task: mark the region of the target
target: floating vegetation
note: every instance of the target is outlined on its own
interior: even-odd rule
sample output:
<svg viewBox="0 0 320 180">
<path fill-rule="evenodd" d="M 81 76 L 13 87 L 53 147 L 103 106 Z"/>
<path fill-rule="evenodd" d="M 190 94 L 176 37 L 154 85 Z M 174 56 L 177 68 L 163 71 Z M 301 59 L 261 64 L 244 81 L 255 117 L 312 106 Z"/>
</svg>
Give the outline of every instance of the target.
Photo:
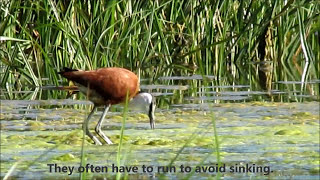
<svg viewBox="0 0 320 180">
<path fill-rule="evenodd" d="M 267 176 L 278 177 L 284 171 L 298 177 L 302 174 L 311 178 L 320 174 L 317 172 L 319 155 L 317 151 L 319 144 L 319 116 L 317 102 L 293 103 L 275 103 L 265 102 L 260 104 L 254 103 L 244 103 L 220 104 L 214 108 L 216 121 L 217 131 L 219 137 L 221 162 L 227 167 L 236 166 L 236 163 L 268 165 L 273 172 Z M 174 109 L 157 113 L 163 120 L 157 123 L 156 129 L 150 130 L 147 118 L 139 114 L 128 114 L 128 119 L 122 140 L 123 154 L 127 166 L 137 165 L 140 169 L 142 165 L 151 166 L 167 166 L 169 161 L 175 158 L 176 154 L 184 147 L 175 161 L 177 167 L 181 165 L 193 167 L 199 166 L 208 167 L 217 162 L 216 156 L 212 155 L 216 148 L 213 137 L 214 137 L 210 113 L 205 111 Z M 39 159 L 30 171 L 29 177 L 39 172 L 45 172 L 44 176 L 55 177 L 58 173 L 49 173 L 46 164 L 51 163 L 62 164 L 70 166 L 78 166 L 80 158 L 79 151 L 81 147 L 83 133 L 79 122 L 76 126 L 65 126 L 64 119 L 56 120 L 55 128 L 49 128 L 41 129 L 52 114 L 59 114 L 63 117 L 70 115 L 69 109 L 62 111 L 58 109 L 51 109 L 47 117 L 40 121 L 27 120 L 28 124 L 22 123 L 13 125 L 8 121 L 3 121 L 6 128 L 2 131 L 1 140 L 1 152 L 3 156 L 1 170 L 7 172 L 14 162 L 21 160 L 20 165 L 11 176 L 20 178 L 19 174 L 25 170 L 21 167 L 27 167 L 31 160 L 47 152 L 43 159 Z M 106 123 L 103 130 L 115 144 L 113 145 L 96 146 L 87 136 L 85 142 L 86 151 L 85 155 L 86 163 L 94 165 L 102 165 L 109 166 L 116 163 L 115 155 L 117 151 L 117 146 L 120 141 L 121 116 L 111 114 L 106 119 Z M 90 176 L 105 177 L 113 176 L 115 174 L 90 173 Z M 20 131 L 25 126 L 29 127 L 31 123 L 37 128 L 31 131 Z M 240 177 L 242 174 L 224 172 L 224 176 L 233 177 Z M 299 116 L 299 120 L 314 123 L 295 124 L 296 116 Z M 20 113 L 11 108 L 1 113 Z M 195 175 L 205 177 L 206 173 L 202 172 Z M 168 178 L 177 176 L 177 174 L 167 174 Z M 72 176 L 77 177 L 78 173 L 73 172 Z M 204 160 L 205 165 L 198 165 Z M 295 112 L 287 111 L 294 108 Z M 48 148 L 55 148 L 49 152 Z M 98 115 L 92 119 L 98 119 Z M 64 177 L 63 173 L 58 175 Z M 79 112 L 83 110 L 74 110 Z M 259 173 L 254 175 L 258 177 Z M 183 174 L 187 176 L 191 174 Z"/>
</svg>

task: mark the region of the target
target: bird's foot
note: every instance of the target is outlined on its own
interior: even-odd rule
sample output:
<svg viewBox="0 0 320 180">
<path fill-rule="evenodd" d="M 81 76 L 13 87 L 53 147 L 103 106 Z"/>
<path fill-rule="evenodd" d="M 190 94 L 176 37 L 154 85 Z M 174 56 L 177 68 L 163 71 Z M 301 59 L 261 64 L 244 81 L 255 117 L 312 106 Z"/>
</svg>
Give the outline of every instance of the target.
<svg viewBox="0 0 320 180">
<path fill-rule="evenodd" d="M 107 144 L 113 144 L 111 140 L 108 138 L 107 139 L 103 139 L 105 140 Z"/>
<path fill-rule="evenodd" d="M 93 136 L 92 140 L 95 142 L 95 145 L 102 145 L 102 143 L 96 138 L 98 137 Z"/>
<path fill-rule="evenodd" d="M 113 144 L 111 140 L 105 135 L 99 127 L 98 127 L 95 129 L 97 134 L 108 144 Z"/>
</svg>

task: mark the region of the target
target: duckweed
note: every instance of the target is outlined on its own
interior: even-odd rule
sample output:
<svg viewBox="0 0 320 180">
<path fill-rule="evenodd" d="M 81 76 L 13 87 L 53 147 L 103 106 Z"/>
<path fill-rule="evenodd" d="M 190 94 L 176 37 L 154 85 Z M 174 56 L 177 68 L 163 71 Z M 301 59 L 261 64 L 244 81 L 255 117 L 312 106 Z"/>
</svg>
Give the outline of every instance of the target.
<svg viewBox="0 0 320 180">
<path fill-rule="evenodd" d="M 293 129 L 294 130 L 282 129 L 284 130 L 280 130 L 275 133 L 275 135 L 300 135 L 303 133 L 299 130 Z"/>
<path fill-rule="evenodd" d="M 40 121 L 34 121 L 28 120 L 27 126 L 29 126 L 31 130 L 44 130 L 45 128 L 44 127 L 46 124 Z"/>
<path fill-rule="evenodd" d="M 69 153 L 62 155 L 55 158 L 54 159 L 54 160 L 63 162 L 67 162 L 75 160 L 75 156 L 73 154 Z"/>
<path fill-rule="evenodd" d="M 220 155 L 223 162 L 229 165 L 252 163 L 268 165 L 275 169 L 270 178 L 277 177 L 277 171 L 292 172 L 307 175 L 319 175 L 319 159 L 318 148 L 319 144 L 318 113 L 311 109 L 316 105 L 306 103 L 304 107 L 294 103 L 281 104 L 264 102 L 255 102 L 240 104 L 220 104 L 214 107 L 214 113 L 220 148 Z M 176 157 L 174 163 L 177 167 L 181 164 L 193 166 L 204 162 L 213 164 L 217 163 L 216 154 L 217 150 L 214 141 L 214 133 L 212 123 L 212 112 L 205 113 L 201 111 L 176 109 L 168 112 L 163 111 L 156 113 L 156 126 L 155 130 L 150 130 L 148 116 L 144 114 L 129 114 L 123 138 L 123 150 L 121 156 L 125 165 L 142 165 L 157 166 L 161 164 L 168 164 Z M 77 122 L 73 119 L 75 115 L 65 110 L 57 109 L 37 121 L 35 119 L 27 120 L 4 121 L 1 137 L 1 154 L 4 159 L 5 165 L 1 165 L 1 170 L 7 172 L 15 161 L 21 160 L 21 167 L 27 167 L 29 162 L 43 155 L 31 171 L 35 173 L 47 171 L 46 163 L 79 163 L 79 156 L 81 148 L 83 134 L 81 126 L 84 117 L 77 118 Z M 122 114 L 107 117 L 108 121 L 102 129 L 115 145 L 96 146 L 87 135 L 85 139 L 85 155 L 87 163 L 98 165 L 110 165 L 116 162 L 116 156 L 120 135 Z M 90 122 L 90 131 L 99 138 L 93 129 L 100 115 L 96 114 Z M 50 116 L 57 114 L 64 118 L 56 120 L 50 120 Z M 224 176 L 239 177 L 239 174 L 229 174 Z M 295 113 L 288 111 L 288 109 L 295 109 Z M 295 124 L 303 120 L 304 124 Z"/>
</svg>

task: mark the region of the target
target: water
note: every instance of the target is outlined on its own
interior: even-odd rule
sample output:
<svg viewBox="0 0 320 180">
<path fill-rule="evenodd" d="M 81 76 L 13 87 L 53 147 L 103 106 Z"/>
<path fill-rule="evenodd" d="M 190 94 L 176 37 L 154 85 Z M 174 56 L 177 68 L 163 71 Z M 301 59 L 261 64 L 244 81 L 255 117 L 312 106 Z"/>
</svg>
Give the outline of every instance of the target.
<svg viewBox="0 0 320 180">
<path fill-rule="evenodd" d="M 121 165 L 129 167 L 137 166 L 138 173 L 126 173 L 129 178 L 146 178 L 161 179 L 162 177 L 177 178 L 205 179 L 215 176 L 216 172 L 203 172 L 207 168 L 215 169 L 217 162 L 217 148 L 214 142 L 214 134 L 213 121 L 215 121 L 220 145 L 220 154 L 221 162 L 225 167 L 225 172 L 221 172 L 221 176 L 225 179 L 245 179 L 249 178 L 258 179 L 276 178 L 285 179 L 318 179 L 319 173 L 319 95 L 305 92 L 301 93 L 296 86 L 296 91 L 275 88 L 270 91 L 257 90 L 248 85 L 208 85 L 194 86 L 189 80 L 198 84 L 202 82 L 202 75 L 193 77 L 162 77 L 160 81 L 176 81 L 175 85 L 167 85 L 163 84 L 151 85 L 146 84 L 141 86 L 142 90 L 151 92 L 156 96 L 159 107 L 156 112 L 156 129 L 151 131 L 147 115 L 130 111 L 125 125 L 124 142 L 121 154 Z M 74 171 L 69 177 L 68 172 L 50 172 L 48 164 L 56 164 L 60 166 L 71 166 L 77 168 L 79 165 L 82 140 L 82 123 L 90 111 L 92 104 L 85 100 L 85 96 L 79 96 L 75 99 L 53 99 L 49 97 L 57 93 L 62 93 L 67 97 L 67 92 L 50 87 L 42 89 L 10 92 L 4 91 L 1 102 L 1 177 L 4 177 L 11 167 L 16 166 L 10 177 L 19 178 L 75 178 L 79 177 L 79 173 Z M 87 136 L 85 140 L 85 151 L 86 163 L 95 166 L 106 166 L 109 171 L 105 172 L 88 173 L 86 177 L 97 178 L 105 177 L 114 178 L 116 173 L 112 171 L 112 164 L 116 164 L 120 131 L 122 124 L 122 106 L 114 106 L 108 114 L 102 130 L 116 144 L 112 145 L 95 146 Z M 101 114 L 101 108 L 95 114 L 90 124 L 92 131 Z M 168 166 L 172 161 L 175 172 L 164 173 L 159 167 Z M 143 172 L 142 166 L 152 166 L 153 170 L 149 172 Z M 247 166 L 251 168 L 249 172 L 242 172 L 235 171 Z M 181 166 L 192 168 L 190 172 L 181 172 Z M 260 172 L 250 172 L 256 167 L 260 167 Z M 20 100 L 10 100 L 10 97 L 19 97 Z M 198 167 L 202 172 L 192 172 Z M 204 77 L 212 80 L 216 77 Z M 292 86 L 298 85 L 292 82 Z"/>
</svg>

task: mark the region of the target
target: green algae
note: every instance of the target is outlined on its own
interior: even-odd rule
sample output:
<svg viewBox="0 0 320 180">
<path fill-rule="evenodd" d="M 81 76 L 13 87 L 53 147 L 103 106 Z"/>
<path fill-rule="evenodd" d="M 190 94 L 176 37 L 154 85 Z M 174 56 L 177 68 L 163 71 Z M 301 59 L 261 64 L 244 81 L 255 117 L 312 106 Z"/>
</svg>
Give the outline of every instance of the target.
<svg viewBox="0 0 320 180">
<path fill-rule="evenodd" d="M 269 116 L 265 116 L 261 119 L 265 120 L 269 120 L 273 119 L 273 118 Z"/>
<path fill-rule="evenodd" d="M 156 140 L 152 140 L 146 145 L 170 145 L 174 142 L 172 140 L 168 139 L 154 139 Z"/>
<path fill-rule="evenodd" d="M 295 129 L 287 130 L 289 129 L 283 129 L 278 131 L 274 134 L 277 135 L 299 135 L 303 134 L 303 132 L 299 130 Z"/>
<path fill-rule="evenodd" d="M 309 170 L 309 173 L 315 175 L 319 175 L 320 173 L 320 167 L 315 167 L 317 168 L 313 168 Z"/>
<path fill-rule="evenodd" d="M 115 144 L 119 144 L 120 142 L 120 135 L 111 135 L 113 136 L 109 136 L 110 140 Z M 122 140 L 124 143 L 130 140 L 130 136 L 126 135 L 123 135 Z"/>
<path fill-rule="evenodd" d="M 44 130 L 45 128 L 44 127 L 46 124 L 40 121 L 32 121 L 28 120 L 27 126 L 29 126 L 31 130 Z"/>
<path fill-rule="evenodd" d="M 118 115 L 114 115 L 116 116 L 112 116 L 112 119 L 116 119 L 121 120 L 123 119 L 123 117 Z"/>
<path fill-rule="evenodd" d="M 58 156 L 54 158 L 53 159 L 53 160 L 61 162 L 67 162 L 74 161 L 76 158 L 73 154 L 69 153 L 59 156 Z"/>
<path fill-rule="evenodd" d="M 293 113 L 292 116 L 296 118 L 301 118 L 310 117 L 314 116 L 309 112 L 296 112 L 298 113 Z"/>
<path fill-rule="evenodd" d="M 274 103 L 270 103 L 265 101 L 265 102 L 260 101 L 257 101 L 249 103 L 253 106 L 262 106 L 269 107 L 276 106 L 279 104 Z"/>
<path fill-rule="evenodd" d="M 10 135 L 6 137 L 6 140 L 11 141 L 19 141 L 17 142 L 25 140 L 26 136 L 22 135 Z"/>
<path fill-rule="evenodd" d="M 197 138 L 193 141 L 196 147 L 197 146 L 210 146 L 208 145 L 212 146 L 214 141 L 213 137 L 209 138 L 211 137 L 199 137 Z"/>
<path fill-rule="evenodd" d="M 147 145 L 151 142 L 150 141 L 149 139 L 141 139 L 143 138 L 135 140 L 132 144 L 137 145 Z"/>
<path fill-rule="evenodd" d="M 317 115 L 307 111 L 298 111 L 298 113 L 281 113 L 267 108 L 285 106 L 277 103 L 249 103 L 240 105 L 228 104 L 221 104 L 215 108 L 233 107 L 231 111 L 216 111 L 216 119 L 217 129 L 220 145 L 220 155 L 225 163 L 229 163 L 244 161 L 255 162 L 264 164 L 275 163 L 287 168 L 299 168 L 303 174 L 318 174 L 319 156 L 313 147 L 319 146 L 319 133 Z M 146 164 L 152 165 L 169 163 L 176 155 L 182 147 L 186 147 L 175 160 L 181 164 L 197 164 L 202 161 L 204 157 L 208 156 L 207 162 L 216 162 L 213 131 L 210 114 L 195 110 L 189 111 L 176 110 L 178 111 L 156 113 L 156 121 L 158 126 L 153 130 L 149 130 L 149 121 L 146 115 L 139 113 L 130 115 L 127 122 L 132 126 L 126 127 L 124 138 L 124 156 L 129 158 L 125 162 L 139 165 Z M 36 157 L 50 148 L 55 146 L 55 151 L 48 153 L 47 158 L 57 163 L 78 162 L 78 156 L 82 143 L 83 133 L 81 127 L 83 119 L 69 113 L 63 120 L 46 122 L 31 120 L 25 121 L 28 123 L 15 123 L 22 127 L 35 127 L 29 134 L 21 131 L 13 131 L 17 134 L 12 134 L 8 131 L 2 132 L 1 142 L 3 143 L 1 149 L 4 154 L 12 159 L 5 162 L 11 165 L 13 161 L 26 160 Z M 95 146 L 90 138 L 86 136 L 85 143 L 86 159 L 92 164 L 110 163 L 115 162 L 114 155 L 117 151 L 117 145 L 119 141 L 119 131 L 121 124 L 122 116 L 116 115 L 105 118 L 110 122 L 117 125 L 103 127 L 103 130 L 115 145 Z M 66 129 L 57 131 L 52 128 L 43 128 L 49 125 L 56 127 L 60 127 L 76 123 L 77 127 L 72 130 Z M 249 113 L 257 114 L 255 107 L 260 107 L 262 115 L 253 118 L 245 115 Z M 99 114 L 93 118 L 90 131 L 95 134 L 93 124 L 96 124 Z M 2 170 L 7 171 L 10 165 L 2 166 Z M 35 152 L 31 155 L 24 155 L 26 152 Z M 302 124 L 296 124 L 297 121 L 306 121 Z M 45 164 L 49 160 L 42 160 L 41 162 Z M 295 109 L 295 107 L 285 107 L 287 109 Z M 136 124 L 141 128 L 135 128 Z M 11 152 L 17 152 L 16 156 Z M 239 109 L 244 109 L 242 113 Z M 284 104 L 288 106 L 292 104 Z"/>
<path fill-rule="evenodd" d="M 176 120 L 174 121 L 179 122 L 183 122 L 185 120 L 182 118 L 176 118 Z"/>
</svg>

